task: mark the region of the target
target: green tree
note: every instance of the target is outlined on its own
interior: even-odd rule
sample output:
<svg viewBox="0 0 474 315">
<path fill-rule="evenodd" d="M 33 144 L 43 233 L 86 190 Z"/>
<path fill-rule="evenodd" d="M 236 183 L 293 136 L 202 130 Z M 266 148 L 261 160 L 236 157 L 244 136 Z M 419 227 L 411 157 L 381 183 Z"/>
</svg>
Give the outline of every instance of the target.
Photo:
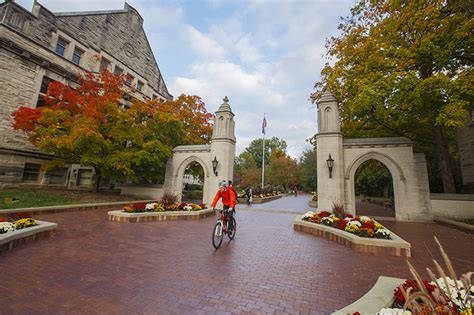
<svg viewBox="0 0 474 315">
<path fill-rule="evenodd" d="M 315 149 L 305 149 L 299 161 L 300 170 L 298 182 L 304 191 L 317 191 L 317 157 Z"/>
<path fill-rule="evenodd" d="M 272 151 L 285 152 L 286 154 L 287 145 L 286 141 L 277 137 L 273 137 L 270 139 L 265 139 L 265 165 L 268 165 L 270 155 Z M 260 168 L 262 167 L 263 137 L 252 141 L 249 146 L 245 149 L 245 153 L 250 154 L 253 158 L 257 166 Z"/>
<path fill-rule="evenodd" d="M 322 80 L 314 85 L 316 90 L 312 96 L 313 100 L 317 99 L 324 88 L 328 88 L 342 102 L 341 111 L 342 127 L 346 136 L 368 137 L 373 136 L 405 136 L 417 142 L 428 156 L 435 156 L 445 193 L 455 192 L 450 152 L 455 152 L 454 130 L 466 122 L 467 112 L 471 110 L 474 97 L 473 45 L 474 41 L 473 31 L 474 25 L 472 1 L 455 1 L 362 1 L 353 7 L 350 16 L 340 24 L 341 36 L 328 40 L 328 57 L 335 60 L 334 65 L 327 64 L 322 72 Z"/>
</svg>

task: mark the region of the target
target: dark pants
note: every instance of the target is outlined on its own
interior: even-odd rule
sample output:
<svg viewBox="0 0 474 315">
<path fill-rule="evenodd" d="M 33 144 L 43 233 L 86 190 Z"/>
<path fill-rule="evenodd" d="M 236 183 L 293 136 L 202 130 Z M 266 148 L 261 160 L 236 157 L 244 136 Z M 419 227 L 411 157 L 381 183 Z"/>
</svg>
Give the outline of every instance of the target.
<svg viewBox="0 0 474 315">
<path fill-rule="evenodd" d="M 228 229 L 233 229 L 233 209 L 230 209 L 230 206 L 226 205 L 223 205 L 224 214 L 227 220 L 228 224 Z"/>
</svg>

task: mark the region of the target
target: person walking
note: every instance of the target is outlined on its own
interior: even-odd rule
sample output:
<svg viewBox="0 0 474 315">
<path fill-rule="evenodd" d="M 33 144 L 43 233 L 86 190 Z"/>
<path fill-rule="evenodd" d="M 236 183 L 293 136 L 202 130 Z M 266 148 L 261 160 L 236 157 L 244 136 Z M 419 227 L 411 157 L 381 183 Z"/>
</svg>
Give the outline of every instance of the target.
<svg viewBox="0 0 474 315">
<path fill-rule="evenodd" d="M 234 198 L 235 198 L 237 204 L 237 194 L 235 189 L 233 185 L 233 183 L 230 179 L 228 182 L 228 189 L 234 194 Z M 234 215 L 236 211 L 235 210 L 235 203 L 233 208 L 232 209 Z"/>
<path fill-rule="evenodd" d="M 251 204 L 253 200 L 251 199 L 253 199 L 252 194 L 253 192 L 251 187 L 248 187 L 246 190 L 246 197 L 247 205 L 250 205 Z"/>
<path fill-rule="evenodd" d="M 228 224 L 229 231 L 233 231 L 233 211 L 229 211 L 230 208 L 235 209 L 236 198 L 234 197 L 236 196 L 232 190 L 227 187 L 225 180 L 224 180 L 219 183 L 219 188 L 212 203 L 212 208 L 215 209 L 217 202 L 222 199 L 224 215 L 226 216 Z"/>
</svg>

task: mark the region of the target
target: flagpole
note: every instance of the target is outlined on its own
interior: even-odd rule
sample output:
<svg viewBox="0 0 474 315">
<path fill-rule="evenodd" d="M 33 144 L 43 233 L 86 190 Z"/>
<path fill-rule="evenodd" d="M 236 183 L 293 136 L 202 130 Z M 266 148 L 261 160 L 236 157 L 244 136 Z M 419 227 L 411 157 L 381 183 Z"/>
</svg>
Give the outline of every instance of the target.
<svg viewBox="0 0 474 315">
<path fill-rule="evenodd" d="M 263 139 L 263 143 L 262 160 L 262 190 L 264 186 L 264 175 L 265 159 L 265 135 L 264 133 Z"/>
<path fill-rule="evenodd" d="M 262 158 L 262 182 L 261 186 L 263 190 L 264 187 L 264 176 L 265 158 L 265 135 L 264 128 L 267 126 L 262 126 L 263 136 L 263 141 Z M 264 122 L 265 120 L 265 113 L 264 115 Z"/>
</svg>

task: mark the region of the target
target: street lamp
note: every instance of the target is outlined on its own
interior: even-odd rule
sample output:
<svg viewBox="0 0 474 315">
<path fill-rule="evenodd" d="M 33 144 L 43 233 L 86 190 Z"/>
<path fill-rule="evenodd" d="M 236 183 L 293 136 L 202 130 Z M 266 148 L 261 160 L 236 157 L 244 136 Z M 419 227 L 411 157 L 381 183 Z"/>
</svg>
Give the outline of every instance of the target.
<svg viewBox="0 0 474 315">
<path fill-rule="evenodd" d="M 218 176 L 217 168 L 218 164 L 218 162 L 215 155 L 214 160 L 212 160 L 212 163 L 213 171 L 216 177 L 217 176 Z"/>
<path fill-rule="evenodd" d="M 329 154 L 329 158 L 326 160 L 329 171 L 329 178 L 332 178 L 332 172 L 334 165 L 334 161 L 331 156 L 331 154 Z"/>
</svg>

